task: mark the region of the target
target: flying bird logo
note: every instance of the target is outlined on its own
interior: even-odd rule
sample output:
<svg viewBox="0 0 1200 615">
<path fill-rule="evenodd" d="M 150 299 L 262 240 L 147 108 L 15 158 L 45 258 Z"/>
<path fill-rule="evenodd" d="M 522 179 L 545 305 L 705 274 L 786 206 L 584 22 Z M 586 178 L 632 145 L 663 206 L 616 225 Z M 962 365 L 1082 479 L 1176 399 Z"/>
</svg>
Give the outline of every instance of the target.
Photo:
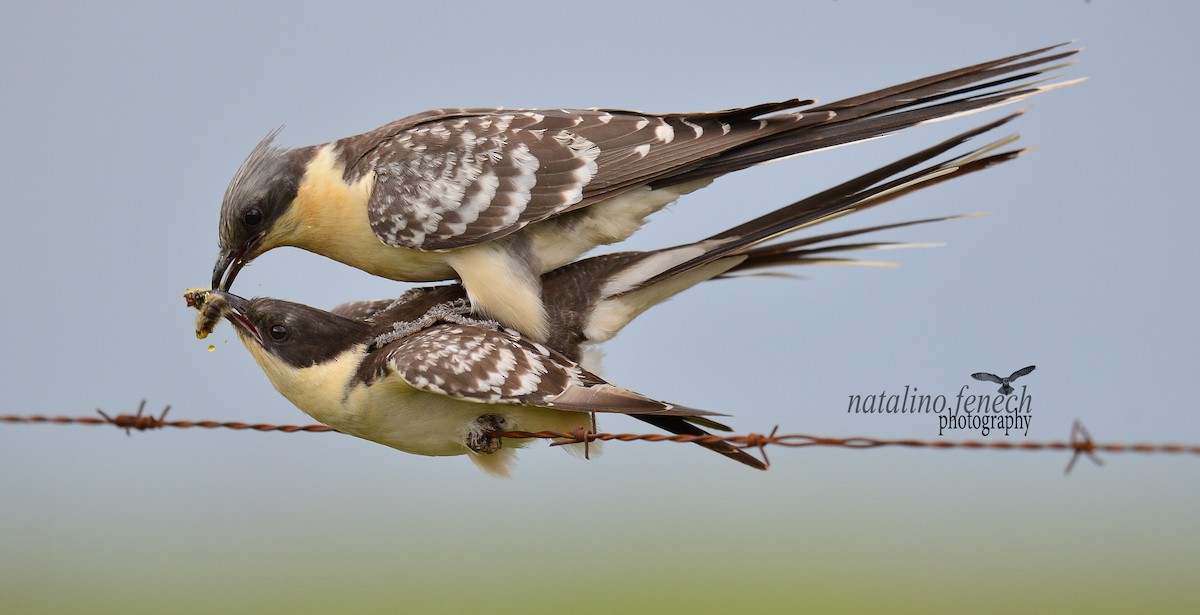
<svg viewBox="0 0 1200 615">
<path fill-rule="evenodd" d="M 1010 395 L 1014 390 L 1011 384 L 1015 380 L 1028 374 L 1034 371 L 1037 366 L 1031 365 L 1014 372 L 1005 379 L 994 374 L 983 372 L 978 372 L 971 375 L 976 380 L 991 382 L 996 383 L 1001 385 L 998 392 L 1003 395 Z"/>
</svg>

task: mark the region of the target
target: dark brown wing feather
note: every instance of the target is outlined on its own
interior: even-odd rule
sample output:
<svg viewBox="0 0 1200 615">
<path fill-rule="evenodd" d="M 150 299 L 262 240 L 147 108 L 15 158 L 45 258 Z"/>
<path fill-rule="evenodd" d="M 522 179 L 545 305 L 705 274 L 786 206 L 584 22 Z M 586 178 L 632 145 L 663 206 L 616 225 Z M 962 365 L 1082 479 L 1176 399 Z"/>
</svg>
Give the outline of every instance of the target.
<svg viewBox="0 0 1200 615">
<path fill-rule="evenodd" d="M 417 389 L 466 401 L 547 407 L 570 411 L 698 417 L 720 415 L 651 399 L 609 384 L 559 353 L 523 339 L 514 332 L 469 324 L 437 323 L 378 348 L 362 365 L 363 375 L 370 379 L 395 375 Z"/>
<path fill-rule="evenodd" d="M 376 181 L 368 216 L 375 234 L 388 245 L 434 250 L 459 248 L 504 236 L 529 224 L 599 202 L 640 186 L 659 187 L 718 176 L 769 160 L 884 135 L 906 127 L 1017 100 L 1040 90 L 1030 80 L 1077 51 L 1046 54 L 1052 47 L 947 72 L 800 112 L 796 109 L 812 102 L 796 99 L 710 113 L 656 115 L 614 110 L 572 110 L 510 111 L 453 109 L 428 112 L 340 142 L 352 179 L 374 172 Z"/>
<path fill-rule="evenodd" d="M 527 225 L 593 203 L 656 180 L 703 159 L 770 134 L 825 119 L 832 114 L 821 113 L 811 120 L 793 113 L 764 120 L 723 121 L 711 113 L 693 119 L 593 110 L 527 110 L 443 118 L 419 123 L 390 136 L 362 158 L 354 176 L 373 170 L 376 181 L 369 208 L 370 223 L 378 238 L 390 245 L 427 249 L 452 249 L 503 236 Z M 733 110 L 733 117 L 744 117 L 744 110 Z"/>
</svg>

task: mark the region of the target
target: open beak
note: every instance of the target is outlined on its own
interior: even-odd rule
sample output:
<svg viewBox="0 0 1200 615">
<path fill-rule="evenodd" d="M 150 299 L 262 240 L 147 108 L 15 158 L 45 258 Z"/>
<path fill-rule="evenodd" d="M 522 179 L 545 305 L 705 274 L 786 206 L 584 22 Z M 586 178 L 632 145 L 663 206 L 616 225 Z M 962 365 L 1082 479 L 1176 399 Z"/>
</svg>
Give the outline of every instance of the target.
<svg viewBox="0 0 1200 615">
<path fill-rule="evenodd" d="M 260 334 L 249 318 L 248 311 L 250 302 L 243 298 L 227 292 L 221 292 L 221 294 L 228 304 L 229 308 L 226 312 L 225 316 L 239 331 L 254 337 L 259 344 L 263 342 Z"/>
<path fill-rule="evenodd" d="M 260 233 L 251 238 L 236 250 L 223 249 L 220 253 L 214 267 L 211 287 L 215 290 L 228 291 L 241 268 L 254 258 L 246 256 L 253 253 L 264 236 Z"/>
</svg>

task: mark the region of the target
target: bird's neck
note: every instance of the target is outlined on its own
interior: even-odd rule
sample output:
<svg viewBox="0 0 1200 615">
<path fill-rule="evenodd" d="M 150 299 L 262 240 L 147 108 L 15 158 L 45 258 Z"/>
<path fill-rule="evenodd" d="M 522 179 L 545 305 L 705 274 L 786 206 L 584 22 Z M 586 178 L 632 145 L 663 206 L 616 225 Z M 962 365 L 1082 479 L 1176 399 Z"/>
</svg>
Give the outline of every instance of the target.
<svg viewBox="0 0 1200 615">
<path fill-rule="evenodd" d="M 368 173 L 350 183 L 344 179 L 345 163 L 333 144 L 327 144 L 316 148 L 311 158 L 305 165 L 295 199 L 279 224 L 281 236 L 277 238 L 282 245 L 289 245 L 324 254 L 330 254 L 344 249 L 348 245 L 363 245 L 367 241 L 378 243 L 370 227 L 368 219 L 368 205 L 374 182 L 374 174 Z"/>
<path fill-rule="evenodd" d="M 333 359 L 302 368 L 288 366 L 256 343 L 243 337 L 245 345 L 277 391 L 311 417 L 326 424 L 337 423 L 340 416 L 345 412 L 344 402 L 351 383 L 365 355 L 364 344 L 355 345 Z"/>
<path fill-rule="evenodd" d="M 370 172 L 348 182 L 345 178 L 345 161 L 334 143 L 315 147 L 311 159 L 306 163 L 293 204 L 281 218 L 272 235 L 263 245 L 296 247 L 325 256 L 375 275 L 397 280 L 414 281 L 435 281 L 457 277 L 440 254 L 387 245 L 376 236 L 370 225 L 369 205 L 375 182 L 375 174 Z"/>
</svg>

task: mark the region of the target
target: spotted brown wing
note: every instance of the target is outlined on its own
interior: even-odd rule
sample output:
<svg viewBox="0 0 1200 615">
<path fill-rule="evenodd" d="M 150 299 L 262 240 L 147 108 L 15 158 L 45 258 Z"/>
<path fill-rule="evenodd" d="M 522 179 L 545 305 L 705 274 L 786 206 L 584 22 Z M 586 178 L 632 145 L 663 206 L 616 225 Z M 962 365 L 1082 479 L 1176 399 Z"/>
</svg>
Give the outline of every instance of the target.
<svg viewBox="0 0 1200 615">
<path fill-rule="evenodd" d="M 469 324 L 438 323 L 383 346 L 363 366 L 375 377 L 397 376 L 416 389 L 478 403 L 528 405 L 582 412 L 605 412 L 696 417 L 717 414 L 653 400 L 608 383 L 561 355 L 539 344 L 526 341 L 514 332 Z"/>
<path fill-rule="evenodd" d="M 707 114 L 652 115 L 618 110 L 551 110 L 495 111 L 464 116 L 437 117 L 382 138 L 373 132 L 359 138 L 380 140 L 351 172 L 351 178 L 373 171 L 376 179 L 367 214 L 373 231 L 385 244 L 430 250 L 457 248 L 504 236 L 528 225 L 647 184 L 762 136 L 791 129 L 801 122 L 820 122 L 833 114 L 820 112 L 811 118 L 792 112 L 755 120 L 755 114 L 792 108 L 810 101 L 793 100 Z"/>
</svg>

